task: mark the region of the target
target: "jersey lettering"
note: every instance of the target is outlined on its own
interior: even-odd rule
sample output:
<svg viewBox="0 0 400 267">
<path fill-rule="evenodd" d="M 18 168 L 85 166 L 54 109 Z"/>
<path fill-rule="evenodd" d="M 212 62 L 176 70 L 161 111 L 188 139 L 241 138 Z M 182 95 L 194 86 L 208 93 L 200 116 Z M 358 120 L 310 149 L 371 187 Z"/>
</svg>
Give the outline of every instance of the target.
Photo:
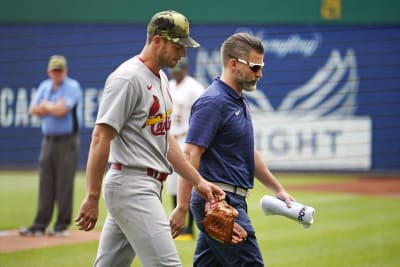
<svg viewBox="0 0 400 267">
<path fill-rule="evenodd" d="M 172 110 L 168 110 L 165 114 L 161 113 L 159 113 L 160 107 L 160 102 L 157 96 L 153 95 L 153 102 L 149 110 L 148 118 L 147 119 L 145 123 L 143 124 L 142 128 L 145 128 L 146 126 L 150 126 L 151 133 L 155 136 L 166 135 L 166 131 L 170 130 L 171 124 L 171 120 L 170 115 L 172 114 Z"/>
<path fill-rule="evenodd" d="M 152 124 L 151 127 L 151 133 L 156 136 L 165 135 L 166 135 L 166 131 L 168 131 L 169 130 L 171 125 L 171 121 L 170 117 L 167 117 L 167 120 L 165 121 L 160 122 L 156 124 Z M 161 113 L 159 116 L 163 116 Z"/>
</svg>

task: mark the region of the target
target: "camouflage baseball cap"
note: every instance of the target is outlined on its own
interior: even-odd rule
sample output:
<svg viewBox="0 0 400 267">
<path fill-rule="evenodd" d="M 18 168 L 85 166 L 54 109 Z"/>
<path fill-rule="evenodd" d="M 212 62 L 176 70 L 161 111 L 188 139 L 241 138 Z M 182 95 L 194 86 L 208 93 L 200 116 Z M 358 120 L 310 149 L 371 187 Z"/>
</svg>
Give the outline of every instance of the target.
<svg viewBox="0 0 400 267">
<path fill-rule="evenodd" d="M 48 71 L 56 70 L 63 70 L 67 69 L 67 62 L 65 57 L 60 55 L 54 55 L 49 59 L 48 66 Z"/>
<path fill-rule="evenodd" d="M 185 47 L 192 48 L 198 47 L 201 45 L 189 36 L 189 23 L 186 17 L 180 13 L 173 10 L 169 10 L 167 11 L 162 11 L 155 14 L 151 19 L 147 27 L 147 33 L 154 35 L 159 35 L 164 38 L 173 42 L 181 45 Z"/>
</svg>

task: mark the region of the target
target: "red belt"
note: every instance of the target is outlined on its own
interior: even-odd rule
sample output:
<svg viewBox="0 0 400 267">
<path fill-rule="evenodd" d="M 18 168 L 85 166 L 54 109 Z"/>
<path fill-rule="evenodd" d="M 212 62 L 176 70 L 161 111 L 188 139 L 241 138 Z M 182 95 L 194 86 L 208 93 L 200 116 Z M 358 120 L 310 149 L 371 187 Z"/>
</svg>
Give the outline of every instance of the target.
<svg viewBox="0 0 400 267">
<path fill-rule="evenodd" d="M 167 178 L 169 174 L 167 173 L 162 173 L 155 170 L 151 168 L 147 168 L 147 175 L 155 178 L 160 181 L 165 181 Z M 111 163 L 111 165 L 110 167 L 115 170 L 122 170 L 123 166 L 122 164 L 118 163 Z"/>
</svg>

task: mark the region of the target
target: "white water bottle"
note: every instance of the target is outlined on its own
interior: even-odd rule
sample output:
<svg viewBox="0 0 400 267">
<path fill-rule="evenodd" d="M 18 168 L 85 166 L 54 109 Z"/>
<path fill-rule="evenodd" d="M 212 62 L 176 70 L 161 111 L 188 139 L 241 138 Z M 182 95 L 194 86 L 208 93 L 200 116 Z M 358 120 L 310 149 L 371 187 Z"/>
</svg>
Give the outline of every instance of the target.
<svg viewBox="0 0 400 267">
<path fill-rule="evenodd" d="M 291 208 L 287 207 L 285 202 L 277 198 L 270 196 L 266 195 L 260 199 L 260 204 L 262 209 L 265 215 L 282 215 L 286 217 L 294 220 L 302 224 L 304 228 L 308 228 L 312 225 L 314 220 L 313 217 L 315 210 L 314 208 L 291 200 Z"/>
</svg>

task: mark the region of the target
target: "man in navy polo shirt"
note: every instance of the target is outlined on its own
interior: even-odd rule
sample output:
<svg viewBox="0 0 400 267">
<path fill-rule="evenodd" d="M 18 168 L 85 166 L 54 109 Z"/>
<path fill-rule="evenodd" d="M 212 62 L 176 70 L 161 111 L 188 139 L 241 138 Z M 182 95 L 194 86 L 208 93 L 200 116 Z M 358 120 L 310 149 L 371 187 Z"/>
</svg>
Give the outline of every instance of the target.
<svg viewBox="0 0 400 267">
<path fill-rule="evenodd" d="M 185 153 L 192 163 L 208 181 L 213 182 L 226 192 L 226 201 L 238 210 L 239 216 L 236 221 L 248 232 L 248 239 L 237 245 L 230 245 L 224 244 L 214 239 L 205 232 L 203 226 L 200 222 L 204 220 L 205 201 L 194 191 L 190 194 L 191 186 L 180 178 L 178 188 L 178 205 L 171 215 L 170 222 L 173 232 L 179 231 L 182 227 L 191 196 L 190 208 L 198 224 L 200 230 L 194 257 L 194 266 L 264 266 L 254 231 L 247 213 L 247 206 L 246 199 L 249 189 L 253 188 L 255 177 L 268 188 L 274 191 L 275 195 L 286 202 L 288 207 L 293 199 L 286 191 L 264 163 L 260 155 L 254 148 L 254 137 L 251 117 L 248 102 L 242 91 L 255 91 L 257 82 L 262 76 L 264 48 L 260 40 L 253 36 L 243 33 L 237 33 L 226 39 L 221 48 L 221 57 L 223 70 L 220 78 L 215 79 L 205 92 L 195 103 L 192 108 L 189 131 L 186 140 Z"/>
<path fill-rule="evenodd" d="M 29 110 L 29 114 L 41 117 L 41 126 L 43 137 L 39 159 L 39 195 L 37 212 L 33 224 L 27 228 L 20 229 L 19 233 L 23 236 L 39 236 L 43 235 L 51 220 L 55 204 L 57 204 L 58 211 L 58 215 L 53 229 L 48 230 L 48 234 L 54 236 L 68 236 L 67 229 L 71 222 L 72 216 L 73 186 L 74 177 L 77 166 L 79 151 L 79 126 L 81 118 L 81 87 L 77 81 L 67 76 L 67 62 L 64 56 L 59 55 L 55 55 L 50 58 L 47 69 L 49 78 L 41 83 L 31 104 Z"/>
</svg>

